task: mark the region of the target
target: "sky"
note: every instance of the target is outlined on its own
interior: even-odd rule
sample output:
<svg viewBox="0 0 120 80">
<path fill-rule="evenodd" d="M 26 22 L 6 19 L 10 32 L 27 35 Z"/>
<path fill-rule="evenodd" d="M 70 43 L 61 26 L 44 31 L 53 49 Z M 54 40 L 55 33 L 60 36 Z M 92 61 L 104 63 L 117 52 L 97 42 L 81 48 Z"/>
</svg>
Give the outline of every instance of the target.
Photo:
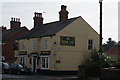
<svg viewBox="0 0 120 80">
<path fill-rule="evenodd" d="M 21 24 L 21 26 L 25 26 L 29 29 L 33 28 L 33 22 L 34 12 L 39 12 L 43 13 L 44 23 L 48 23 L 50 22 L 57 21 L 59 20 L 59 16 L 58 12 L 60 11 L 61 7 L 61 5 L 66 5 L 69 12 L 69 18 L 71 18 L 81 16 L 90 24 L 93 29 L 95 29 L 99 34 L 99 0 L 64 0 L 46 0 L 31 0 L 27 1 L 21 0 L 1 0 L 0 4 L 0 8 L 1 12 L 0 13 L 3 15 L 0 15 L 0 26 L 4 25 L 5 26 L 9 29 L 10 27 L 10 23 L 11 17 L 20 18 Z M 107 38 L 112 38 L 113 40 L 118 41 L 118 8 L 118 4 L 119 0 L 103 0 L 103 43 L 104 43 L 109 39 Z"/>
</svg>

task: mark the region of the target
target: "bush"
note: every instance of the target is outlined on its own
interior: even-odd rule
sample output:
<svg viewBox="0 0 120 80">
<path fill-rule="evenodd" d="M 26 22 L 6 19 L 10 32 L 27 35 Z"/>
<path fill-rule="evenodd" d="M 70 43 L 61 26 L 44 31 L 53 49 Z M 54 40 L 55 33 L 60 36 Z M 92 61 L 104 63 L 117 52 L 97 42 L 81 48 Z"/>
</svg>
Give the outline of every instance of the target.
<svg viewBox="0 0 120 80">
<path fill-rule="evenodd" d="M 101 64 L 100 61 L 99 54 L 97 50 L 98 49 L 93 49 L 91 52 L 91 56 L 86 64 L 83 65 L 87 67 L 85 67 L 86 69 L 86 74 L 89 76 L 96 76 L 100 74 L 100 70 L 101 66 L 102 68 L 109 67 L 113 66 L 113 64 L 115 61 L 115 59 L 113 59 L 105 54 L 103 53 L 102 52 Z"/>
</svg>

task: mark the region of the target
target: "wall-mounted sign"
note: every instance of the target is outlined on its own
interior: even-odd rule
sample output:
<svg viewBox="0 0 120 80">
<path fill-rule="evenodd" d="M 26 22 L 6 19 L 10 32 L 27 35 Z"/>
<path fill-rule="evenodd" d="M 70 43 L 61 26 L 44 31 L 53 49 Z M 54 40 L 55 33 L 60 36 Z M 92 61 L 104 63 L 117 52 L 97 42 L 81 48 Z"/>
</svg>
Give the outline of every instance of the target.
<svg viewBox="0 0 120 80">
<path fill-rule="evenodd" d="M 75 46 L 75 37 L 62 36 L 60 38 L 60 45 L 61 45 L 74 46 Z"/>
<path fill-rule="evenodd" d="M 51 53 L 51 51 L 41 51 L 41 54 L 44 55 L 50 55 Z"/>
</svg>

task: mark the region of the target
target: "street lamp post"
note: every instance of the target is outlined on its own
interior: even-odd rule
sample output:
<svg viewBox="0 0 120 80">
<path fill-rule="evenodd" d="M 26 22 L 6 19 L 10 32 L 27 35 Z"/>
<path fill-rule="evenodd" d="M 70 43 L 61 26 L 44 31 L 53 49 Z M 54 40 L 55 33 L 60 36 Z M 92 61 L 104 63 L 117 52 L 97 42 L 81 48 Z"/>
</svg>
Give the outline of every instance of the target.
<svg viewBox="0 0 120 80">
<path fill-rule="evenodd" d="M 102 52 L 103 54 L 102 47 L 102 1 L 104 0 L 99 0 L 100 6 L 100 33 L 99 40 L 100 38 L 99 42 L 100 40 L 99 45 L 99 49 L 100 61 L 100 80 L 101 80 L 101 76 L 102 66 Z"/>
</svg>

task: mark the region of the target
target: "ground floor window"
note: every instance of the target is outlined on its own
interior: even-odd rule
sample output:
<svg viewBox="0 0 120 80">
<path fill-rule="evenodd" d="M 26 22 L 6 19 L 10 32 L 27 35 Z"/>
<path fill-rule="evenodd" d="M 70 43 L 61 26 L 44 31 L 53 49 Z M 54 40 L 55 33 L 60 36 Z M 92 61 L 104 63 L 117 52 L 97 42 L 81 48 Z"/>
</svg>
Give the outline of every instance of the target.
<svg viewBox="0 0 120 80">
<path fill-rule="evenodd" d="M 40 57 L 41 65 L 41 69 L 49 69 L 49 56 L 42 56 Z"/>
<path fill-rule="evenodd" d="M 20 64 L 25 65 L 25 63 L 26 65 L 25 60 L 26 62 L 25 57 L 20 57 Z"/>
</svg>

